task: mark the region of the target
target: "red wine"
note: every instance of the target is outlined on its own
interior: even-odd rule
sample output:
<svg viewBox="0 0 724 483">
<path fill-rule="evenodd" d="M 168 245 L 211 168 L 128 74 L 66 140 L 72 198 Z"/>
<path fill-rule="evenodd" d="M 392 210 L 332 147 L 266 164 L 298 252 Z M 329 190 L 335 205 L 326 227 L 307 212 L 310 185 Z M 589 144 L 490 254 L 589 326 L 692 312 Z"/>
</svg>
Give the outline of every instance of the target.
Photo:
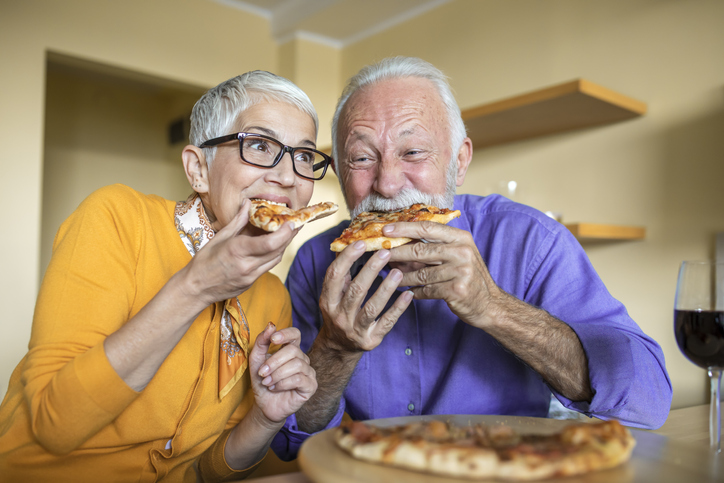
<svg viewBox="0 0 724 483">
<path fill-rule="evenodd" d="M 675 310 L 674 332 L 680 350 L 691 362 L 703 368 L 713 367 L 718 368 L 724 368 L 724 311 L 697 311 Z"/>
</svg>

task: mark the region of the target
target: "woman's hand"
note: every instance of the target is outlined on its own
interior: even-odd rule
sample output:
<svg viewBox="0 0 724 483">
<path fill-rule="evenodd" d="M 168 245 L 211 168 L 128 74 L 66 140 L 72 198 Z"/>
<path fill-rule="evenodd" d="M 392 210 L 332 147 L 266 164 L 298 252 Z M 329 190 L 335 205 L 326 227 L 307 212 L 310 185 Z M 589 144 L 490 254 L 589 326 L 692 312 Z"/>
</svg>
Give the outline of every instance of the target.
<svg viewBox="0 0 724 483">
<path fill-rule="evenodd" d="M 314 369 L 310 366 L 308 357 L 300 348 L 301 335 L 298 329 L 292 327 L 276 331 L 274 325 L 270 322 L 262 333 L 258 336 L 249 356 L 249 365 L 252 387 L 255 397 L 255 402 L 265 417 L 272 423 L 283 423 L 286 418 L 297 411 L 316 391 L 317 383 Z M 275 354 L 268 354 L 269 348 L 272 343 L 282 346 Z"/>
<path fill-rule="evenodd" d="M 245 200 L 236 216 L 223 228 L 197 253 L 183 270 L 188 296 L 199 297 L 205 307 L 213 303 L 237 296 L 245 291 L 262 275 L 278 264 L 282 258 L 284 251 L 298 231 L 293 228 L 293 223 L 287 223 L 275 232 L 258 235 L 249 235 L 245 229 L 248 225 L 250 201 Z"/>
</svg>

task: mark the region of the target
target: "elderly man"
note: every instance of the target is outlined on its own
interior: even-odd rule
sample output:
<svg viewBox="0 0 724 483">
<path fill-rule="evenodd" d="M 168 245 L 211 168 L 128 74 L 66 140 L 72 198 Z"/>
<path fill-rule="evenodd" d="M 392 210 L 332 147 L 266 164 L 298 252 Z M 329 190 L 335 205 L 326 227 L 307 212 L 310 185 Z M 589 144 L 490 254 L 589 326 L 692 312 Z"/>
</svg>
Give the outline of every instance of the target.
<svg viewBox="0 0 724 483">
<path fill-rule="evenodd" d="M 277 441 L 274 448 L 291 456 L 306 434 L 338 424 L 344 410 L 355 420 L 426 414 L 499 414 L 547 417 L 552 393 L 566 408 L 603 419 L 616 419 L 631 426 L 654 428 L 666 421 L 672 394 L 661 348 L 640 330 L 621 304 L 609 294 L 579 244 L 563 226 L 538 211 L 498 196 L 455 195 L 455 187 L 462 184 L 474 150 L 444 74 L 421 59 L 396 57 L 365 68 L 350 80 L 337 106 L 333 124 L 335 168 L 352 217 L 363 211 L 390 211 L 420 202 L 462 211 L 462 216 L 446 225 L 429 222 L 395 224 L 384 229 L 387 236 L 427 240 L 369 254 L 361 243 L 350 245 L 338 257 L 328 247 L 350 222 L 345 222 L 307 242 L 297 254 L 286 283 L 292 297 L 294 324 L 302 332 L 302 348 L 307 352 L 318 379 L 318 390 L 283 430 L 286 448 Z"/>
</svg>

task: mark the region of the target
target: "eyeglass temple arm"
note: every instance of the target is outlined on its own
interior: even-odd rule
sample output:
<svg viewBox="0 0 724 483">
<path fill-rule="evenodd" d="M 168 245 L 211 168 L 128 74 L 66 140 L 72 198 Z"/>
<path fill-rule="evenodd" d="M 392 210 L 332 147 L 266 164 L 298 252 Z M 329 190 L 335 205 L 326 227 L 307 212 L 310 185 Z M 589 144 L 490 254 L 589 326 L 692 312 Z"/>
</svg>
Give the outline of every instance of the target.
<svg viewBox="0 0 724 483">
<path fill-rule="evenodd" d="M 331 164 L 332 160 L 333 159 L 329 158 L 322 161 L 313 165 L 313 171 L 315 171 L 321 168 L 325 167 L 325 165 Z"/>
<path fill-rule="evenodd" d="M 204 142 L 197 147 L 203 148 L 217 145 L 226 142 L 233 140 L 239 139 L 239 133 L 234 133 L 236 134 L 231 134 L 216 138 L 211 139 Z"/>
</svg>

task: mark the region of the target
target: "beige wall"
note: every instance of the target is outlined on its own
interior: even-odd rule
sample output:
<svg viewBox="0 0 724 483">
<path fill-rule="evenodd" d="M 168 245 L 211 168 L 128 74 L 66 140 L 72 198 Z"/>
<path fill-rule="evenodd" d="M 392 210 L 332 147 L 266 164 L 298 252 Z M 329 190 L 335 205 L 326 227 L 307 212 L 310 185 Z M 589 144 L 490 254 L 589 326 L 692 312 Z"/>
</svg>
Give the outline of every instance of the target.
<svg viewBox="0 0 724 483">
<path fill-rule="evenodd" d="M 150 193 L 174 200 L 183 200 L 192 192 L 182 168 L 181 155 L 184 142 L 170 144 L 168 140 L 168 125 L 182 115 L 188 116 L 195 102 L 204 91 L 193 93 L 159 87 L 126 79 L 73 68 L 53 62 L 48 65 L 46 87 L 42 206 L 41 219 L 40 276 L 44 273 L 50 260 L 53 240 L 60 225 L 90 193 L 99 188 L 113 183 L 122 183 L 144 193 Z"/>
<path fill-rule="evenodd" d="M 0 259 L 3 275 L 0 282 L 0 305 L 5 308 L 0 324 L 0 390 L 4 393 L 10 373 L 27 349 L 34 302 L 38 287 L 40 259 L 41 197 L 46 53 L 51 51 L 118 67 L 188 85 L 208 87 L 239 73 L 256 68 L 271 70 L 276 68 L 276 46 L 271 39 L 266 21 L 210 1 L 202 0 L 131 0 L 120 2 L 29 0 L 21 2 L 2 2 L 0 9 L 0 114 L 0 144 L 3 148 L 0 157 L 0 166 L 6 177 L 4 194 L 11 214 L 12 234 L 6 238 Z M 256 56 L 243 55 L 243 38 L 253 38 Z"/>
<path fill-rule="evenodd" d="M 724 230 L 724 206 L 720 196 L 724 170 L 724 1 L 615 0 L 603 2 L 583 2 L 576 0 L 518 0 L 514 2 L 457 0 L 417 19 L 345 49 L 342 72 L 347 77 L 366 63 L 391 54 L 421 56 L 449 74 L 460 105 L 464 108 L 582 77 L 648 103 L 649 113 L 636 120 L 476 151 L 462 192 L 482 194 L 498 191 L 500 185 L 514 179 L 518 184 L 516 199 L 541 209 L 562 212 L 564 220 L 641 225 L 649 229 L 646 241 L 585 245 L 591 259 L 612 294 L 624 302 L 636 322 L 662 345 L 674 388 L 674 408 L 705 402 L 707 389 L 704 371 L 690 364 L 678 351 L 673 336 L 673 299 L 679 261 L 713 256 L 714 233 Z"/>
<path fill-rule="evenodd" d="M 586 246 L 591 259 L 613 294 L 624 302 L 640 325 L 663 345 L 675 389 L 675 407 L 705 402 L 705 376 L 678 353 L 671 333 L 673 296 L 679 260 L 712 256 L 713 233 L 724 230 L 724 212 L 716 192 L 723 173 L 724 88 L 723 35 L 724 2 L 713 0 L 613 0 L 606 2 L 583 2 L 575 0 L 456 0 L 426 14 L 339 51 L 299 40 L 283 46 L 273 44 L 266 21 L 208 0 L 130 0 L 123 2 L 29 0 L 0 5 L 0 147 L 0 161 L 6 181 L 10 232 L 0 253 L 2 318 L 0 322 L 0 391 L 4 392 L 10 372 L 26 350 L 40 268 L 43 152 L 56 149 L 52 143 L 44 147 L 46 51 L 53 51 L 193 86 L 208 87 L 234 75 L 255 68 L 275 70 L 292 78 L 307 91 L 320 112 L 320 147 L 326 143 L 334 102 L 344 80 L 365 64 L 389 55 L 417 55 L 434 63 L 448 74 L 463 108 L 579 77 L 583 77 L 646 102 L 650 111 L 645 117 L 628 122 L 477 151 L 462 192 L 486 194 L 508 180 L 518 181 L 517 199 L 541 209 L 563 212 L 564 220 L 646 225 L 649 234 L 645 241 Z M 328 199 L 337 193 L 333 177 L 318 185 L 315 199 Z M 322 228 L 323 219 L 316 228 L 302 231 L 306 238 Z"/>
</svg>

